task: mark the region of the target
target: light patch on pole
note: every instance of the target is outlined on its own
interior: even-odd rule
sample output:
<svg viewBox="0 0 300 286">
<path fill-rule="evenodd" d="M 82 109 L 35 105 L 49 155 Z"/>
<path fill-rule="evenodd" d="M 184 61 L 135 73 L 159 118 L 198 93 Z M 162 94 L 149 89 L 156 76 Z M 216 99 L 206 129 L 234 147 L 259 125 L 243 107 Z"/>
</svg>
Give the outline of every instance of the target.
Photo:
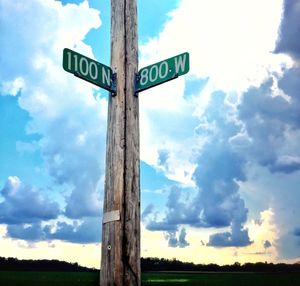
<svg viewBox="0 0 300 286">
<path fill-rule="evenodd" d="M 118 210 L 113 211 L 107 212 L 103 214 L 103 224 L 115 221 L 119 221 L 120 219 L 120 211 Z"/>
</svg>

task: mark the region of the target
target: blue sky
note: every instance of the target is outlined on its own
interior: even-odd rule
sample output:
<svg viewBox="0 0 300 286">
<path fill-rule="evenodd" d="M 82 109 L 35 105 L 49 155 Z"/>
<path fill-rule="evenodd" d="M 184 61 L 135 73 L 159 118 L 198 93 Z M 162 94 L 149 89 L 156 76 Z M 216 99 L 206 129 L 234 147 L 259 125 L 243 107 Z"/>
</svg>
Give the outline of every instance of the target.
<svg viewBox="0 0 300 286">
<path fill-rule="evenodd" d="M 300 68 L 299 22 L 300 12 L 299 1 L 284 0 L 225 0 L 170 0 L 138 1 L 139 33 L 139 68 L 184 52 L 190 53 L 190 72 L 186 75 L 140 94 L 141 166 L 142 257 L 151 256 L 173 258 L 200 263 L 227 263 L 255 261 L 291 262 L 300 260 L 300 210 L 299 206 L 300 166 L 299 140 L 300 136 Z M 101 223 L 104 176 L 107 105 L 107 92 L 79 79 L 64 71 L 62 67 L 62 50 L 69 48 L 109 65 L 110 53 L 110 0 L 63 1 L 45 0 L 18 1 L 0 0 L 0 63 L 0 109 L 1 113 L 0 170 L 0 255 L 24 258 L 51 258 L 62 259 L 96 267 L 100 266 Z"/>
</svg>

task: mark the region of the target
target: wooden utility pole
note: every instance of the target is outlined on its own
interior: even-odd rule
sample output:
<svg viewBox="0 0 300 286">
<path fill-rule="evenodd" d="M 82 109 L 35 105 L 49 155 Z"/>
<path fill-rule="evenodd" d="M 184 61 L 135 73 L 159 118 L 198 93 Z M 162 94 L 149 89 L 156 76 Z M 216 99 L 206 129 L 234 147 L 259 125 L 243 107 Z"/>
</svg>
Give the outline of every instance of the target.
<svg viewBox="0 0 300 286">
<path fill-rule="evenodd" d="M 137 22 L 137 11 L 136 0 L 111 0 L 111 68 L 117 75 L 115 97 L 111 94 L 109 98 L 107 136 L 106 169 L 105 189 L 102 232 L 102 253 L 100 282 L 101 286 L 109 285 L 124 286 L 140 285 L 140 179 L 139 144 L 139 109 L 138 98 L 135 94 L 135 79 L 138 67 Z"/>
<path fill-rule="evenodd" d="M 110 91 L 108 110 L 107 141 L 106 152 L 106 170 L 102 233 L 102 256 L 100 282 L 102 286 L 110 285 L 117 286 L 133 286 L 140 285 L 140 172 L 139 139 L 139 105 L 137 93 L 171 80 L 185 74 L 189 71 L 189 53 L 184 53 L 143 68 L 138 72 L 137 8 L 136 0 L 111 0 L 111 68 L 66 47 L 63 51 L 63 66 L 64 70 L 84 80 Z"/>
</svg>

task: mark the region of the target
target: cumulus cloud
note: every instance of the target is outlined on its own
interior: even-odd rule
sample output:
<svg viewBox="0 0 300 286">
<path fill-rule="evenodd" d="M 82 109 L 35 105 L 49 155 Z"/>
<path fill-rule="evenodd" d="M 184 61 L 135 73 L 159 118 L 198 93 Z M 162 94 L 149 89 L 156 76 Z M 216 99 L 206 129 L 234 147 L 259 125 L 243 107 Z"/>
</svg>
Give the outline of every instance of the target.
<svg viewBox="0 0 300 286">
<path fill-rule="evenodd" d="M 300 6 L 298 1 L 290 0 L 284 0 L 284 13 L 280 28 L 280 37 L 276 48 L 276 52 L 280 52 L 289 54 L 297 60 L 300 60 L 300 44 L 298 40 L 300 36 L 300 25 L 299 21 L 300 13 Z"/>
<path fill-rule="evenodd" d="M 44 233 L 40 223 L 33 223 L 35 224 L 26 225 L 20 224 L 22 225 L 8 225 L 7 228 L 7 236 L 8 236 L 15 239 L 20 239 L 29 241 L 33 242 L 36 241 L 40 241 L 45 239 L 45 233 Z"/>
<path fill-rule="evenodd" d="M 294 233 L 295 236 L 300 236 L 300 228 L 295 228 L 293 233 Z"/>
<path fill-rule="evenodd" d="M 271 52 L 275 47 L 282 11 L 282 1 L 265 1 L 262 5 L 261 1 L 244 1 L 241 5 L 240 1 L 232 0 L 226 2 L 217 0 L 211 1 L 188 1 L 182 0 L 177 8 L 169 14 L 170 18 L 159 35 L 151 39 L 140 47 L 141 65 L 146 65 L 186 50 L 190 53 L 191 65 L 190 73 L 185 77 L 140 94 L 141 112 L 141 158 L 149 164 L 161 169 L 169 178 L 191 186 L 195 185 L 192 178 L 198 163 L 196 159 L 206 143 L 207 135 L 213 135 L 215 122 L 211 119 L 208 123 L 202 117 L 213 93 L 222 90 L 233 106 L 238 104 L 241 94 L 251 86 L 259 86 L 274 73 L 281 73 L 281 68 L 290 64 L 286 57 Z M 236 132 L 232 132 L 229 139 L 232 146 L 241 149 L 245 148 L 252 144 L 251 138 L 241 126 L 237 126 Z M 215 108 L 218 108 L 218 102 L 214 100 Z M 210 116 L 214 116 L 213 109 Z M 189 33 L 185 32 L 188 26 Z M 236 112 L 233 107 L 232 114 Z"/>
<path fill-rule="evenodd" d="M 266 249 L 271 247 L 272 245 L 270 241 L 269 240 L 265 240 L 263 244 L 264 248 Z"/>
<path fill-rule="evenodd" d="M 168 57 L 169 53 L 181 52 L 187 50 L 191 56 L 191 73 L 201 78 L 210 78 L 218 88 L 223 90 L 242 89 L 246 88 L 251 84 L 258 83 L 267 76 L 266 71 L 271 62 L 277 61 L 272 57 L 270 51 L 274 50 L 282 11 L 282 1 L 280 0 L 262 2 L 257 0 L 247 1 L 230 0 L 226 1 L 214 0 L 208 2 L 203 0 L 184 0 L 179 3 L 178 8 L 170 13 L 170 19 L 158 37 L 151 39 L 148 43 L 141 47 L 142 57 L 142 62 L 151 63 L 159 57 Z M 257 62 L 261 64 L 258 68 Z"/>
<path fill-rule="evenodd" d="M 71 218 L 79 218 L 87 216 L 100 216 L 102 203 L 100 193 L 104 172 L 105 135 L 106 127 L 106 112 L 107 104 L 106 99 L 101 98 L 96 101 L 94 97 L 97 88 L 64 72 L 61 66 L 63 48 L 68 47 L 93 58 L 92 50 L 83 41 L 88 32 L 94 28 L 99 28 L 101 22 L 98 11 L 89 7 L 88 0 L 77 5 L 73 4 L 62 5 L 61 1 L 47 0 L 35 0 L 25 4 L 23 1 L 1 1 L 1 64 L 6 67 L 0 69 L 0 76 L 2 80 L 1 93 L 15 95 L 19 92 L 19 105 L 29 113 L 31 120 L 27 126 L 27 132 L 39 134 L 41 139 L 37 143 L 45 163 L 44 167 L 55 183 L 65 189 L 66 199 L 65 215 Z"/>
<path fill-rule="evenodd" d="M 74 221 L 73 223 L 59 222 L 52 224 L 42 225 L 40 222 L 36 223 L 29 224 L 7 225 L 7 236 L 12 237 L 10 238 L 25 240 L 34 242 L 37 241 L 43 241 L 60 240 L 68 242 L 77 243 L 99 243 L 101 236 L 101 224 L 99 219 L 93 218 L 87 218 L 80 222 Z"/>
<path fill-rule="evenodd" d="M 189 225 L 195 227 L 231 227 L 231 232 L 215 234 L 210 237 L 209 246 L 245 246 L 251 243 L 248 235 L 248 231 L 242 227 L 247 219 L 247 213 L 248 211 L 238 193 L 238 186 L 235 180 L 240 179 L 244 179 L 243 170 L 243 162 L 241 162 L 241 167 L 238 163 L 238 158 L 231 154 L 217 152 L 216 146 L 212 145 L 213 152 L 202 153 L 210 157 L 210 165 L 201 165 L 201 169 L 196 168 L 197 183 L 200 188 L 197 193 L 190 197 L 181 189 L 177 187 L 173 187 L 170 192 L 166 205 L 167 209 L 165 217 L 161 220 L 153 219 L 148 222 L 146 226 L 147 230 L 163 231 L 167 231 L 168 235 L 167 238 L 170 245 L 176 245 L 175 234 L 178 229 L 179 225 Z M 232 167 L 227 169 L 221 162 L 228 164 Z M 207 158 L 203 158 L 203 162 L 207 162 Z M 232 169 L 235 165 L 236 171 Z"/>
<path fill-rule="evenodd" d="M 187 224 L 198 223 L 198 220 L 194 213 L 191 204 L 185 199 L 187 199 L 182 192 L 181 188 L 173 186 L 170 191 L 166 205 L 167 209 L 165 217 L 160 221 L 156 216 L 149 218 L 146 227 L 148 230 L 157 231 L 167 231 L 175 233 L 178 229 L 178 225 L 183 224 Z"/>
<path fill-rule="evenodd" d="M 197 197 L 198 206 L 200 206 L 198 211 L 202 220 L 202 224 L 208 227 L 220 227 L 231 226 L 231 232 L 218 233 L 210 236 L 208 245 L 213 246 L 245 246 L 251 243 L 249 238 L 247 229 L 242 228 L 247 219 L 248 210 L 245 206 L 244 200 L 239 196 L 239 186 L 237 182 L 246 180 L 245 167 L 246 159 L 241 155 L 238 148 L 233 148 L 230 143 L 230 139 L 240 133 L 242 128 L 240 124 L 232 115 L 232 108 L 226 99 L 225 95 L 221 93 L 214 93 L 204 115 L 206 122 L 214 124 L 215 128 L 214 133 L 211 134 L 210 141 L 204 146 L 198 159 L 198 166 L 195 171 L 194 178 L 200 191 Z M 199 132 L 204 128 L 201 125 Z"/>
<path fill-rule="evenodd" d="M 10 176 L 7 180 L 2 190 L 1 189 L 1 194 L 4 200 L 0 204 L 0 223 L 11 224 L 15 224 L 36 222 L 45 221 L 57 218 L 61 212 L 60 207 L 57 202 L 51 201 L 44 193 L 43 195 L 43 190 L 39 190 L 32 187 L 24 185 L 18 177 L 14 176 Z M 36 229 L 32 229 L 29 235 L 33 235 Z"/>
<path fill-rule="evenodd" d="M 252 88 L 244 94 L 241 102 L 238 106 L 239 118 L 243 123 L 246 131 L 251 140 L 251 144 L 244 150 L 248 156 L 248 160 L 255 160 L 260 164 L 269 168 L 271 172 L 293 173 L 299 170 L 299 151 L 295 144 L 295 140 L 298 136 L 300 119 L 299 114 L 300 105 L 298 88 L 300 82 L 295 80 L 295 74 L 299 75 L 299 69 L 290 69 L 285 72 L 278 82 L 278 86 L 288 98 L 275 94 L 272 89 L 273 79 L 267 81 L 258 88 Z"/>
<path fill-rule="evenodd" d="M 154 205 L 153 204 L 149 204 L 144 210 L 142 213 L 142 220 L 144 220 L 149 216 L 147 215 L 151 214 L 154 208 Z"/>
<path fill-rule="evenodd" d="M 285 209 L 293 197 L 297 198 L 297 187 L 299 180 L 295 179 L 299 171 L 300 109 L 299 85 L 300 71 L 290 57 L 279 53 L 286 53 L 292 56 L 295 62 L 299 59 L 298 45 L 295 41 L 297 33 L 299 10 L 297 1 L 277 1 L 242 1 L 217 1 L 181 1 L 177 9 L 170 14 L 170 18 L 160 35 L 141 47 L 142 62 L 151 63 L 172 52 L 188 49 L 191 56 L 191 71 L 182 89 L 182 83 L 175 87 L 148 93 L 158 98 L 151 105 L 149 98 L 141 98 L 142 111 L 150 117 L 154 109 L 158 115 L 159 110 L 179 110 L 177 117 L 181 118 L 179 101 L 185 112 L 195 115 L 193 134 L 185 135 L 192 144 L 186 145 L 187 141 L 163 128 L 163 133 L 158 130 L 161 126 L 160 122 L 156 124 L 159 128 L 148 128 L 145 144 L 152 151 L 151 156 L 143 158 L 150 164 L 158 166 L 169 176 L 175 165 L 180 168 L 180 164 L 171 158 L 180 158 L 180 152 L 184 152 L 185 159 L 194 164 L 188 173 L 194 181 L 197 190 L 188 198 L 186 189 L 173 188 L 169 194 L 165 213 L 160 216 L 149 216 L 145 226 L 150 230 L 167 231 L 169 244 L 176 245 L 176 234 L 181 225 L 190 225 L 194 227 L 227 227 L 227 231 L 212 234 L 209 238 L 208 246 L 244 246 L 252 244 L 246 225 L 248 217 L 248 198 L 240 194 L 240 186 L 248 180 L 249 170 L 255 166 L 264 173 L 255 173 L 260 178 L 266 174 L 264 186 L 259 186 L 255 177 L 252 188 L 257 195 L 265 198 L 264 207 L 268 208 L 270 204 L 276 208 L 276 215 L 285 217 L 285 224 L 292 215 L 292 209 L 286 217 L 279 208 Z M 175 98 L 171 105 L 168 100 L 159 102 L 159 96 L 172 94 Z M 197 27 L 197 32 L 186 33 L 182 23 L 186 23 L 189 28 Z M 190 90 L 193 80 L 189 81 L 189 77 L 198 80 L 198 86 L 194 86 L 194 93 Z M 153 143 L 152 138 L 164 138 L 163 143 Z M 278 186 L 270 182 L 276 179 L 277 185 L 281 178 L 282 183 Z M 279 26 L 281 35 L 276 47 Z M 288 239 L 280 243 L 286 247 Z M 259 211 L 259 206 L 252 206 L 255 211 Z M 256 23 L 261 29 L 252 24 L 254 18 Z M 188 145 L 191 151 L 185 152 Z M 299 212 L 293 207 L 294 214 Z M 184 125 L 180 125 L 180 130 L 184 129 Z M 184 182 L 177 177 L 177 181 Z M 283 190 L 286 194 L 282 197 Z"/>
<path fill-rule="evenodd" d="M 230 232 L 217 233 L 210 236 L 208 246 L 221 247 L 233 247 L 231 246 L 237 247 L 241 247 L 250 245 L 253 242 L 250 242 L 247 230 L 241 229 L 240 230 L 240 227 Z"/>
<path fill-rule="evenodd" d="M 62 222 L 58 223 L 54 232 L 48 233 L 48 239 L 57 239 L 70 242 L 77 243 L 96 243 L 100 242 L 101 234 L 101 222 L 99 218 L 86 218 L 79 224 L 77 223 L 69 224 Z"/>
<path fill-rule="evenodd" d="M 246 222 L 248 211 L 238 192 L 239 188 L 237 182 L 246 180 L 245 169 L 245 158 L 239 153 L 239 149 L 233 148 L 229 141 L 236 134 L 240 133 L 241 127 L 239 123 L 233 118 L 231 118 L 232 109 L 228 103 L 224 94 L 220 93 L 214 93 L 204 115 L 206 122 L 215 126 L 214 132 L 211 136 L 210 140 L 204 147 L 198 159 L 198 166 L 194 174 L 194 178 L 200 190 L 198 194 L 198 200 L 202 207 L 201 215 L 205 225 L 209 226 L 220 227 L 228 226 L 232 224 L 232 235 L 244 239 L 248 235 L 242 236 L 242 224 Z M 200 126 L 198 132 L 201 132 L 204 127 Z M 236 239 L 233 243 L 240 244 Z M 226 236 L 230 236 L 227 232 Z"/>
<path fill-rule="evenodd" d="M 160 34 L 141 47 L 141 65 L 150 64 L 186 50 L 191 54 L 191 70 L 189 75 L 148 91 L 140 95 L 141 111 L 141 156 L 143 160 L 161 170 L 171 179 L 196 187 L 190 192 L 180 187 L 173 187 L 168 197 L 165 214 L 157 216 L 152 205 L 146 207 L 142 216 L 149 230 L 163 231 L 170 246 L 186 247 L 188 233 L 182 225 L 196 227 L 227 228 L 227 231 L 212 234 L 207 243 L 211 246 L 245 246 L 251 244 L 246 224 L 248 213 L 247 201 L 241 198 L 239 185 L 247 180 L 246 166 L 253 162 L 268 169 L 272 175 L 295 175 L 299 170 L 300 113 L 299 86 L 300 72 L 287 57 L 273 53 L 282 11 L 282 0 L 259 1 L 219 0 L 206 1 L 183 0 L 171 14 L 169 20 Z M 60 222 L 53 226 L 39 224 L 41 214 L 36 214 L 36 220 L 20 221 L 8 227 L 8 233 L 14 237 L 33 239 L 59 239 L 67 241 L 95 241 L 96 233 L 87 231 L 93 228 L 91 223 L 100 215 L 101 203 L 99 192 L 103 167 L 106 118 L 106 100 L 95 101 L 93 95 L 96 91 L 93 87 L 63 72 L 61 66 L 61 52 L 64 47 L 70 47 L 93 58 L 92 50 L 82 42 L 89 30 L 100 26 L 99 12 L 89 7 L 87 0 L 78 5 L 63 5 L 58 1 L 31 1 L 25 4 L 21 1 L 3 0 L 6 9 L 1 9 L 1 49 L 6 56 L 1 58 L 1 62 L 9 69 L 0 69 L 0 76 L 3 80 L 0 90 L 2 94 L 20 95 L 19 102 L 21 107 L 27 110 L 32 119 L 26 131 L 42 135 L 39 145 L 49 173 L 58 185 L 63 186 L 71 193 L 66 198 L 65 215 L 73 219 L 85 219 L 79 223 Z M 292 1 L 285 1 L 285 10 L 276 51 L 290 54 L 295 59 L 299 58 L 298 45 L 292 37 L 297 34 L 299 5 Z M 8 204 L 9 196 L 3 192 L 5 199 L 1 204 Z M 46 25 L 40 25 L 42 17 L 48 20 Z M 12 206 L 8 206 L 0 210 L 4 212 Z M 13 219 L 6 212 L 6 220 Z"/>
<path fill-rule="evenodd" d="M 0 96 L 3 95 L 7 95 L 16 96 L 22 89 L 25 85 L 25 82 L 23 78 L 19 77 L 18 77 L 11 81 L 5 82 L 0 84 Z"/>
<path fill-rule="evenodd" d="M 277 171 L 285 172 L 286 173 L 290 173 L 296 171 L 300 169 L 300 157 L 298 156 L 294 156 L 284 155 L 286 156 L 282 156 L 278 157 L 276 161 L 272 170 Z"/>
<path fill-rule="evenodd" d="M 185 238 L 186 236 L 186 232 L 185 228 L 182 228 L 179 233 L 178 238 L 177 237 L 177 232 L 175 231 L 169 231 L 165 233 L 165 237 L 167 241 L 168 239 L 168 246 L 176 248 L 177 247 L 181 248 L 185 248 L 185 247 L 189 246 L 189 244 L 186 240 Z"/>
<path fill-rule="evenodd" d="M 277 157 L 272 144 L 277 144 L 269 138 L 277 136 L 284 136 L 282 128 L 277 132 L 278 124 L 274 127 L 270 122 L 263 131 L 262 127 L 258 130 L 249 128 L 248 124 L 255 120 L 255 116 L 249 115 L 249 121 L 245 114 L 249 111 L 259 113 L 259 109 L 247 103 L 251 89 L 244 97 L 238 108 L 239 114 L 228 99 L 227 95 L 222 92 L 217 92 L 213 94 L 197 129 L 197 133 L 207 137 L 206 142 L 196 160 L 197 164 L 193 177 L 199 190 L 190 197 L 181 188 L 172 187 L 166 204 L 167 210 L 163 219 L 150 219 L 146 227 L 150 230 L 170 231 L 169 237 L 174 241 L 174 234 L 180 225 L 189 225 L 195 227 L 213 227 L 217 228 L 228 227 L 230 231 L 212 234 L 207 245 L 221 247 L 238 246 L 246 246 L 252 243 L 249 237 L 247 228 L 243 227 L 247 220 L 248 209 L 239 193 L 239 182 L 247 181 L 246 170 L 246 161 L 255 160 L 264 165 L 271 164 Z M 271 100 L 267 105 L 285 102 L 285 99 L 268 96 L 260 89 L 261 100 Z M 240 135 L 247 144 L 236 144 L 234 139 Z M 255 91 L 250 100 L 254 100 L 258 96 Z M 254 136 L 255 131 L 265 133 Z M 259 108 L 263 109 L 266 104 L 261 104 Z M 279 141 L 278 146 L 283 146 Z M 270 116 L 270 111 L 267 116 Z M 265 149 L 270 144 L 269 148 Z"/>
<path fill-rule="evenodd" d="M 231 6 L 220 1 L 212 1 L 208 4 L 201 1 L 182 1 L 177 9 L 171 13 L 171 18 L 158 37 L 153 39 L 141 47 L 142 61 L 150 63 L 163 53 L 167 57 L 174 47 L 179 50 L 188 48 L 191 55 L 192 64 L 190 77 L 198 80 L 197 92 L 192 93 L 189 88 L 188 78 L 184 83 L 184 90 L 190 95 L 185 97 L 183 91 L 177 87 L 176 91 L 169 89 L 161 90 L 161 94 L 173 94 L 175 98 L 171 109 L 166 102 L 156 101 L 148 106 L 149 99 L 141 99 L 142 111 L 150 115 L 159 103 L 168 110 L 180 110 L 176 103 L 182 102 L 186 112 L 192 112 L 196 117 L 193 127 L 194 134 L 184 135 L 193 144 L 187 145 L 187 141 L 173 135 L 166 138 L 169 130 L 163 129 L 164 144 L 152 144 L 151 137 L 161 138 L 159 129 L 148 130 L 149 147 L 155 155 L 149 163 L 157 166 L 169 176 L 177 162 L 171 158 L 180 158 L 180 152 L 185 152 L 185 159 L 193 163 L 193 168 L 189 169 L 189 173 L 196 186 L 196 190 L 189 199 L 184 189 L 172 188 L 168 198 L 165 215 L 155 216 L 147 220 L 146 227 L 150 230 L 167 231 L 170 244 L 176 244 L 175 234 L 181 225 L 190 225 L 194 227 L 227 227 L 228 231 L 212 234 L 209 238 L 208 246 L 244 246 L 252 244 L 246 227 L 248 212 L 247 204 L 240 194 L 240 185 L 248 180 L 247 173 L 249 165 L 256 164 L 268 169 L 272 174 L 292 175 L 299 171 L 299 149 L 296 144 L 299 140 L 299 71 L 289 57 L 270 52 L 275 50 L 279 27 L 283 10 L 282 1 L 265 1 L 262 7 L 260 1 L 247 1 L 242 4 L 237 1 L 230 2 Z M 192 27 L 197 23 L 199 37 L 195 37 L 193 33 L 184 33 L 181 28 L 183 22 Z M 253 17 L 257 20 L 261 29 L 253 28 Z M 196 41 L 202 36 L 208 40 L 200 44 Z M 213 34 L 206 26 L 219 28 Z M 219 14 L 214 8 L 224 4 Z M 224 34 L 222 49 L 218 43 Z M 177 42 L 178 35 L 182 36 L 183 41 Z M 226 9 L 233 6 L 237 8 L 232 11 Z M 199 17 L 199 11 L 207 14 Z M 210 15 L 218 15 L 218 21 Z M 190 151 L 186 153 L 186 146 L 190 146 Z M 292 17 L 285 12 L 284 17 Z M 176 144 L 182 148 L 173 148 Z M 267 20 L 266 14 L 271 15 Z M 192 101 L 193 107 L 188 106 Z M 224 23 L 220 29 L 220 22 Z"/>
<path fill-rule="evenodd" d="M 181 248 L 187 247 L 189 244 L 186 240 L 186 233 L 187 235 L 185 228 L 182 228 L 179 234 L 178 245 Z"/>
</svg>

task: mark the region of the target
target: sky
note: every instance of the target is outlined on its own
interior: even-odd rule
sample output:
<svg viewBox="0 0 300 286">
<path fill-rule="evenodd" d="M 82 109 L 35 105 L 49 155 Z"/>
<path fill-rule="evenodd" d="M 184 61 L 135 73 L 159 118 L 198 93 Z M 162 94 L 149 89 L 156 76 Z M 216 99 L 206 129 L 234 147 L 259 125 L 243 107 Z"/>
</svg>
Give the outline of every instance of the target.
<svg viewBox="0 0 300 286">
<path fill-rule="evenodd" d="M 263 261 L 292 263 L 300 260 L 300 59 L 300 0 L 295 0 L 138 0 L 139 68 L 149 65 L 185 52 L 190 54 L 190 72 L 177 79 L 140 93 L 141 193 L 141 257 L 160 257 L 198 263 L 212 263 L 225 264 Z M 108 66 L 110 61 L 110 0 L 14 0 L 0 0 L 0 239 L 0 256 L 37 259 L 59 259 L 99 268 L 101 256 L 101 229 L 104 183 L 108 92 L 73 76 L 62 69 L 63 48 L 73 49 Z"/>
</svg>

